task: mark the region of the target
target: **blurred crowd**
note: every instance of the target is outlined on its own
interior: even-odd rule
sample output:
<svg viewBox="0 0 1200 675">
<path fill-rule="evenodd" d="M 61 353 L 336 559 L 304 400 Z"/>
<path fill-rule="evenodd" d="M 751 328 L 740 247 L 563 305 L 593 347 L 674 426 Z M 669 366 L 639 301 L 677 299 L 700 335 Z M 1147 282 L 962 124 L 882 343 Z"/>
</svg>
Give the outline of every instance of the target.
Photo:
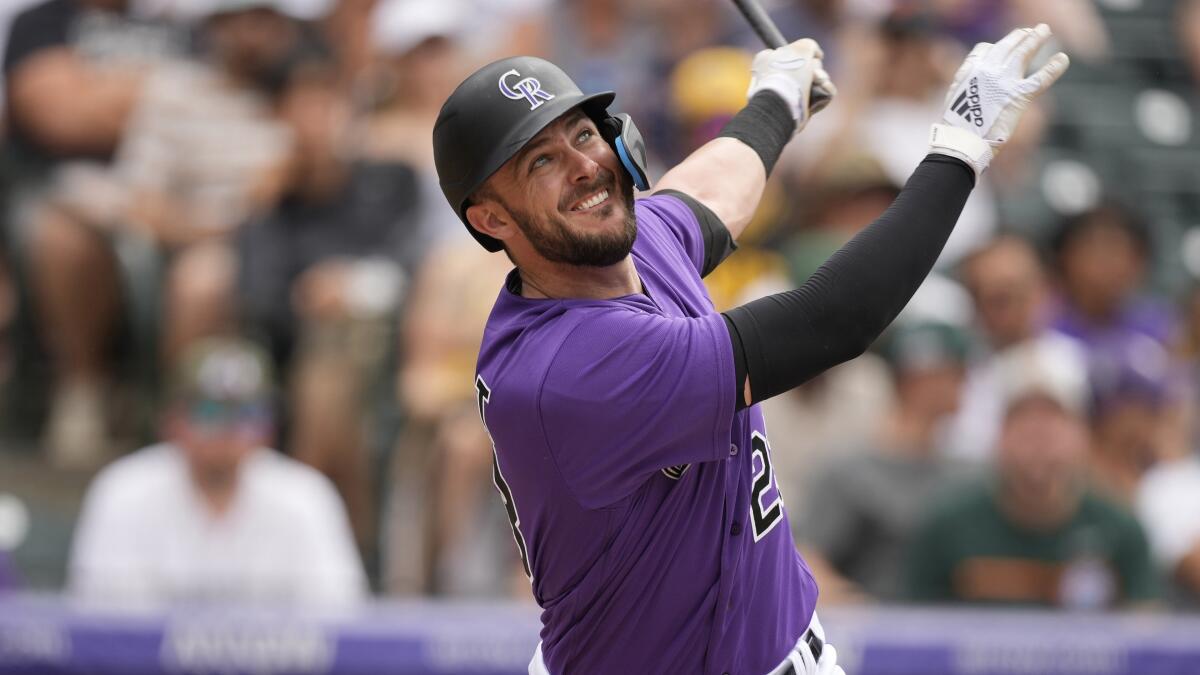
<svg viewBox="0 0 1200 675">
<path fill-rule="evenodd" d="M 371 596 L 530 597 L 492 474 L 492 450 L 474 403 L 473 367 L 485 320 L 510 262 L 477 247 L 441 195 L 433 169 L 431 127 L 445 96 L 474 67 L 515 52 L 541 55 L 561 65 L 587 92 L 611 88 L 646 137 L 655 176 L 706 141 L 743 105 L 757 39 L 725 0 L 9 0 L 0 6 L 3 79 L 0 125 L 0 589 L 61 587 L 95 602 L 264 601 L 344 608 Z M 827 256 L 885 210 L 923 155 L 952 73 L 974 42 L 995 40 L 1013 26 L 1049 22 L 1073 67 L 1020 127 L 975 190 L 931 278 L 871 352 L 765 404 L 774 459 L 798 543 L 821 583 L 823 603 L 998 603 L 1082 609 L 1200 607 L 1200 429 L 1196 425 L 1200 354 L 1200 0 L 763 0 L 785 36 L 817 38 L 840 95 L 788 148 L 738 252 L 707 279 L 718 310 L 803 282 Z M 66 545 L 39 543 L 39 487 L 3 469 L 5 454 L 84 481 Z M 62 575 L 39 573 L 58 556 Z"/>
</svg>

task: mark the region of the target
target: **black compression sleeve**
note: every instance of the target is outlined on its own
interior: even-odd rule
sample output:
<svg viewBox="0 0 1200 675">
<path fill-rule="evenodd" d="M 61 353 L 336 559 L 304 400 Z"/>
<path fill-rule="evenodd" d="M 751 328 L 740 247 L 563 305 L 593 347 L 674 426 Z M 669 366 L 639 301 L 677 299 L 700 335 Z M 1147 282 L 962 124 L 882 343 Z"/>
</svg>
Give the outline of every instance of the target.
<svg viewBox="0 0 1200 675">
<path fill-rule="evenodd" d="M 800 288 L 756 300 L 724 313 L 734 349 L 738 408 L 743 407 L 744 375 L 750 376 L 753 404 L 799 385 L 832 366 L 860 355 L 882 332 L 906 304 L 932 268 L 954 226 L 974 183 L 974 171 L 961 160 L 932 153 L 919 165 L 887 211 L 833 255 Z"/>
<path fill-rule="evenodd" d="M 763 91 L 756 94 L 723 128 L 717 136 L 736 138 L 752 148 L 759 156 L 769 176 L 782 151 L 795 132 L 796 124 L 788 105 L 778 94 L 770 91 Z"/>
</svg>

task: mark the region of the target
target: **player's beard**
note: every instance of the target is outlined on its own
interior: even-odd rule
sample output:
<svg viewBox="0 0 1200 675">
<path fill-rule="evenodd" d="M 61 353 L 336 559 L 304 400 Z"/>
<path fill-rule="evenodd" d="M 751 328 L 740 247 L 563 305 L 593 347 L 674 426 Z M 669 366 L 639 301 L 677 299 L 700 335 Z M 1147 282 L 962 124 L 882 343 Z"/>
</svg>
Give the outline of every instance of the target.
<svg viewBox="0 0 1200 675">
<path fill-rule="evenodd" d="M 610 202 L 603 207 L 600 216 L 608 216 L 613 208 L 623 207 L 625 212 L 621 228 L 614 232 L 581 233 L 574 231 L 565 219 L 556 216 L 536 217 L 529 213 L 505 205 L 515 218 L 517 224 L 535 250 L 548 261 L 578 266 L 605 267 L 618 263 L 630 253 L 637 234 L 632 183 L 624 173 L 617 174 L 602 168 L 597 181 L 586 189 L 577 191 L 570 203 L 606 188 L 610 190 Z"/>
</svg>

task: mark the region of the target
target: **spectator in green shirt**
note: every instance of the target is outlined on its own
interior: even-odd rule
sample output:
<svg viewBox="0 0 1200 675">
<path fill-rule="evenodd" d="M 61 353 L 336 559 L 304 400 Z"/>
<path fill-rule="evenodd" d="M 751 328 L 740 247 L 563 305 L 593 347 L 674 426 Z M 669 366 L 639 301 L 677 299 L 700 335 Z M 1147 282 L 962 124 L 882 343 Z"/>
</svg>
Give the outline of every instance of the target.
<svg viewBox="0 0 1200 675">
<path fill-rule="evenodd" d="M 1083 417 L 1087 392 L 1086 375 L 1026 349 L 1007 356 L 1002 387 L 1006 408 L 994 469 L 986 480 L 958 492 L 935 505 L 919 527 L 907 555 L 906 584 L 910 598 L 917 602 L 946 603 L 954 602 L 1035 605 L 1080 609 L 1102 609 L 1142 603 L 1156 599 L 1158 585 L 1144 533 L 1132 514 L 1092 492 L 1086 485 L 1087 430 Z"/>
</svg>

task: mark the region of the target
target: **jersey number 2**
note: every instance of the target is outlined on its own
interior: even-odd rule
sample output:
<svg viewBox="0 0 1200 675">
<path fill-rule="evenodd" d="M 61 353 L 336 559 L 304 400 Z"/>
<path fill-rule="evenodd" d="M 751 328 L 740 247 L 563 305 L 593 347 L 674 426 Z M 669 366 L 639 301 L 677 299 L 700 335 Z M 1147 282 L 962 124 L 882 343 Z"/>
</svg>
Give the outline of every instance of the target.
<svg viewBox="0 0 1200 675">
<path fill-rule="evenodd" d="M 520 522 L 514 499 L 510 488 L 503 476 L 499 464 L 494 441 L 492 439 L 493 469 L 493 481 L 502 498 L 519 552 L 524 572 L 528 578 L 532 581 L 531 568 L 529 562 L 526 542 L 520 530 Z M 478 410 L 486 431 L 487 428 L 486 413 L 486 406 L 490 399 L 491 392 L 481 376 L 477 376 L 476 385 Z"/>
<path fill-rule="evenodd" d="M 751 437 L 753 457 L 758 459 L 761 465 L 760 471 L 755 474 L 751 494 L 751 510 L 753 531 L 755 542 L 759 541 L 775 527 L 782 519 L 783 500 L 776 485 L 776 498 L 768 505 L 764 506 L 762 500 L 765 493 L 775 479 L 769 453 L 769 446 L 764 436 L 755 430 Z"/>
</svg>

